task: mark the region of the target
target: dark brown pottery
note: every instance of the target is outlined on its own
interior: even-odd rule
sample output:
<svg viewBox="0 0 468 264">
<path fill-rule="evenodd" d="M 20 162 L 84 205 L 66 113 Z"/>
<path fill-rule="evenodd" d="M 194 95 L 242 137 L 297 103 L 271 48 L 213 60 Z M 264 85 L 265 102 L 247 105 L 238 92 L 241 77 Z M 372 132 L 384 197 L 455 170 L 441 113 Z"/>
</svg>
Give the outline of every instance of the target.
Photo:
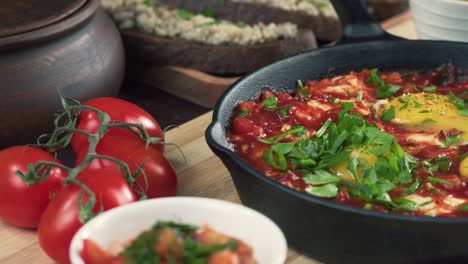
<svg viewBox="0 0 468 264">
<path fill-rule="evenodd" d="M 18 144 L 33 143 L 38 136 L 51 130 L 54 113 L 59 109 L 59 91 L 64 95 L 81 101 L 100 96 L 117 96 L 124 74 L 124 55 L 122 42 L 119 33 L 111 20 L 99 7 L 100 0 L 18 0 L 14 1 L 0 1 L 0 97 L 2 101 L 0 105 L 0 148 Z"/>
</svg>

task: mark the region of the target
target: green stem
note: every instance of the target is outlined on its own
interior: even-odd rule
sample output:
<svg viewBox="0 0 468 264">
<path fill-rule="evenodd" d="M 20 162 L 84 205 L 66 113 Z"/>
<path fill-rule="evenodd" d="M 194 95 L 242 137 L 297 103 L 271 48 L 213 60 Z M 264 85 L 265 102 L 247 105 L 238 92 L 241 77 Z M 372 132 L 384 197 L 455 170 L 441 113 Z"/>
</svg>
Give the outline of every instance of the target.
<svg viewBox="0 0 468 264">
<path fill-rule="evenodd" d="M 95 215 L 92 211 L 96 204 L 96 197 L 95 195 L 86 185 L 79 181 L 75 179 L 71 179 L 70 182 L 71 183 L 75 184 L 81 188 L 88 196 L 88 199 L 84 206 L 83 203 L 83 195 L 82 191 L 80 192 L 78 200 L 79 216 L 79 221 L 83 224 L 84 224 L 95 216 Z"/>
</svg>

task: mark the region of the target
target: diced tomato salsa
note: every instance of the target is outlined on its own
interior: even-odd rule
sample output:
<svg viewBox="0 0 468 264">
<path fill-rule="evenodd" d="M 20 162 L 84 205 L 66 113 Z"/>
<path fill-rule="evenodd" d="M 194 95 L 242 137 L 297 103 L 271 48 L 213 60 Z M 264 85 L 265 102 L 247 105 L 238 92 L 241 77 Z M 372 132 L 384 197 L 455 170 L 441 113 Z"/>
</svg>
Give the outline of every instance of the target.
<svg viewBox="0 0 468 264">
<path fill-rule="evenodd" d="M 84 240 L 83 245 L 83 249 L 80 254 L 85 264 L 113 264 L 136 263 L 187 264 L 197 263 L 218 264 L 255 264 L 257 263 L 253 257 L 253 249 L 242 241 L 228 236 L 206 225 L 200 228 L 194 226 L 170 222 L 158 222 L 153 228 L 144 232 L 135 238 L 126 243 L 122 243 L 117 241 L 109 246 L 107 250 L 103 249 L 98 244 L 91 240 Z"/>
</svg>

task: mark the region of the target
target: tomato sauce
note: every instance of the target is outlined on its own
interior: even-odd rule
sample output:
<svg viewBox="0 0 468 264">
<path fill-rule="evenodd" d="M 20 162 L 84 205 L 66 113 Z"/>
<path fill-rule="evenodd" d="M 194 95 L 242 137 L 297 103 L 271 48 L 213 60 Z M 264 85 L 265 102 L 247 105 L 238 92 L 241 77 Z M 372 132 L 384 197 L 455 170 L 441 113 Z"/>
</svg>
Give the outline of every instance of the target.
<svg viewBox="0 0 468 264">
<path fill-rule="evenodd" d="M 394 136 L 397 143 L 408 153 L 418 160 L 418 167 L 412 171 L 412 177 L 419 180 L 419 185 L 412 193 L 425 197 L 431 197 L 434 203 L 433 207 L 437 212 L 435 216 L 453 217 L 468 216 L 468 177 L 461 175 L 460 163 L 468 152 L 467 142 L 462 142 L 446 147 L 439 145 L 453 135 L 458 136 L 468 131 L 443 130 L 432 137 L 440 143 L 423 142 L 414 142 L 410 140 L 414 132 L 399 124 L 383 121 L 378 111 L 379 102 L 391 99 L 378 98 L 375 85 L 369 84 L 370 70 L 364 70 L 328 79 L 308 81 L 294 93 L 277 92 L 265 89 L 255 100 L 240 103 L 233 114 L 233 120 L 227 131 L 228 140 L 238 155 L 263 174 L 291 188 L 302 191 L 311 186 L 303 180 L 304 172 L 287 159 L 287 170 L 274 168 L 266 162 L 263 155 L 270 146 L 258 140 L 274 137 L 286 132 L 299 125 L 307 129 L 306 136 L 313 136 L 329 118 L 336 122 L 345 102 L 352 102 L 354 107 L 350 112 L 360 115 L 371 124 Z M 380 74 L 380 78 L 387 84 L 402 86 L 391 98 L 427 91 L 446 96 L 452 93 L 458 98 L 467 99 L 468 81 L 444 83 L 436 71 L 424 73 L 412 72 L 408 73 L 398 72 L 387 72 Z M 348 191 L 346 185 L 340 185 L 338 194 L 331 200 L 353 206 L 386 212 L 393 212 L 414 215 L 431 215 L 427 210 L 390 210 L 381 204 L 367 201 L 360 197 L 353 197 Z M 405 197 L 404 192 L 410 185 L 400 185 L 388 192 L 391 198 Z M 424 160 L 443 160 L 436 170 L 424 165 Z M 295 142 L 300 140 L 300 136 L 293 134 L 281 139 L 281 142 Z M 273 108 L 265 104 L 266 100 L 276 96 L 276 103 Z M 444 203 L 447 197 L 459 199 L 456 205 Z"/>
</svg>

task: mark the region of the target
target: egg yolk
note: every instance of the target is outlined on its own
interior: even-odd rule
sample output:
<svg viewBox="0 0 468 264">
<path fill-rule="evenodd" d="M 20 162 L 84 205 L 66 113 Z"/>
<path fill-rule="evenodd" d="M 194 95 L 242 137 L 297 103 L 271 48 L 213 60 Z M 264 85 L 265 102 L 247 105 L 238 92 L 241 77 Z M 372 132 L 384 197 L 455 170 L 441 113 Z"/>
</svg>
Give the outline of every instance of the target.
<svg viewBox="0 0 468 264">
<path fill-rule="evenodd" d="M 437 133 L 442 130 L 446 131 L 450 131 L 454 129 L 461 133 L 459 140 L 459 145 L 468 142 L 468 117 L 459 114 L 458 109 L 449 99 L 447 96 L 429 93 L 415 93 L 413 94 L 403 95 L 390 100 L 388 104 L 384 105 L 382 109 L 387 110 L 393 107 L 395 112 L 395 117 L 390 121 L 409 131 L 429 133 Z"/>
</svg>

